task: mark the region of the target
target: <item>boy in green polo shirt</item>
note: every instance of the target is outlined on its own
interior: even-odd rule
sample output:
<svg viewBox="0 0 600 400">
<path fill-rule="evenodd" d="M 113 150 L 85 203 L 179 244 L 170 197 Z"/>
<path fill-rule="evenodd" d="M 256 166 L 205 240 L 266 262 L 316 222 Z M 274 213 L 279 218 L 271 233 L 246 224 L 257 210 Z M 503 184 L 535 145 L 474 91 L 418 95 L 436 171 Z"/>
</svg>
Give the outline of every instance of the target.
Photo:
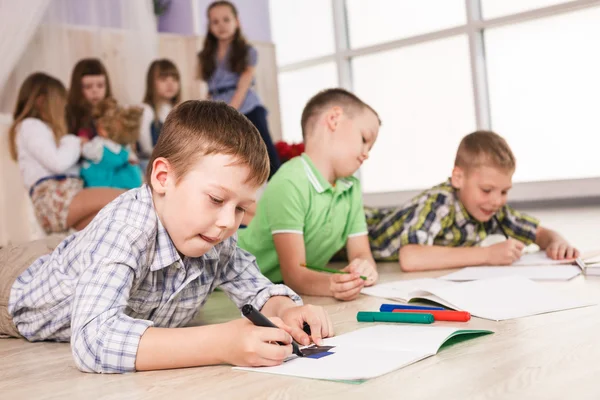
<svg viewBox="0 0 600 400">
<path fill-rule="evenodd" d="M 271 179 L 257 206 L 256 214 L 246 229 L 239 230 L 238 245 L 254 255 L 263 274 L 276 283 L 283 281 L 294 290 L 305 295 L 332 296 L 341 300 L 351 300 L 357 298 L 362 287 L 374 284 L 378 276 L 369 245 L 360 183 L 353 175 L 365 160 L 377 137 L 380 123 L 377 113 L 355 95 L 342 89 L 328 89 L 319 93 L 309 100 L 303 111 L 301 123 L 305 145 L 305 153 L 285 163 Z M 303 268 L 301 263 L 322 267 L 345 245 L 351 263 L 342 270 L 350 274 L 328 274 Z M 365 282 L 360 275 L 368 277 Z"/>
</svg>

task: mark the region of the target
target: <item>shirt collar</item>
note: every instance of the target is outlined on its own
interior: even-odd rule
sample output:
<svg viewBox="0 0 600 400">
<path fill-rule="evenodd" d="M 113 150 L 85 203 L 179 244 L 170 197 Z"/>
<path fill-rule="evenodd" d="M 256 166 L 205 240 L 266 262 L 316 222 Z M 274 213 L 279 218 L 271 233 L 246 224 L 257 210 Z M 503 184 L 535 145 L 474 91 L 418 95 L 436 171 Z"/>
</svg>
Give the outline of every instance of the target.
<svg viewBox="0 0 600 400">
<path fill-rule="evenodd" d="M 309 181 L 317 192 L 318 193 L 322 193 L 328 190 L 333 189 L 333 187 L 317 169 L 314 164 L 310 158 L 306 153 L 302 153 L 301 157 L 303 164 L 305 172 Z M 352 187 L 354 183 L 351 179 L 347 178 L 341 178 L 336 181 L 336 188 L 339 188 L 340 191 L 344 191 Z"/>
<path fill-rule="evenodd" d="M 96 136 L 102 144 L 103 146 L 107 147 L 110 151 L 114 153 L 119 154 L 123 146 L 108 138 L 105 138 L 100 136 Z"/>
<path fill-rule="evenodd" d="M 473 218 L 472 218 L 460 200 L 458 196 L 458 190 L 452 186 L 450 177 L 447 182 L 447 185 L 451 188 L 452 194 L 454 198 L 455 218 L 455 223 L 460 229 L 470 222 L 478 224 L 479 222 Z"/>
<path fill-rule="evenodd" d="M 455 192 L 456 199 L 455 206 L 455 222 L 457 226 L 461 228 L 465 226 L 469 222 L 478 222 L 472 218 L 462 203 L 458 198 Z"/>
</svg>

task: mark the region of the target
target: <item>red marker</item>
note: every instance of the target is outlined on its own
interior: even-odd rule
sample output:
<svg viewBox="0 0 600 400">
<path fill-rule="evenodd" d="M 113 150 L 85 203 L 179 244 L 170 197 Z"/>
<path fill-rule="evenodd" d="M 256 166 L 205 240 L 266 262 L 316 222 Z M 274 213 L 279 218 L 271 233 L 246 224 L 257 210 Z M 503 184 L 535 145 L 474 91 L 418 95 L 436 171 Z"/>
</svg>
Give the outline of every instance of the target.
<svg viewBox="0 0 600 400">
<path fill-rule="evenodd" d="M 425 312 L 433 315 L 435 321 L 445 321 L 466 322 L 470 320 L 471 316 L 469 312 L 463 311 L 450 311 L 446 310 L 442 311 L 436 311 L 430 310 L 424 311 L 416 310 L 400 309 L 396 309 L 392 312 L 413 313 L 421 313 Z"/>
</svg>

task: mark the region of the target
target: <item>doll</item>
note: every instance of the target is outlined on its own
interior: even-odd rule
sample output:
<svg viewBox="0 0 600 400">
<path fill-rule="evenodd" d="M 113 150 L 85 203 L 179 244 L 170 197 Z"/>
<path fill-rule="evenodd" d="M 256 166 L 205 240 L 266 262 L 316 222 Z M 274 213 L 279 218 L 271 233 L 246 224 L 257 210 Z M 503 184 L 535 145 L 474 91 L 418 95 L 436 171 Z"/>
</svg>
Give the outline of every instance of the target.
<svg viewBox="0 0 600 400">
<path fill-rule="evenodd" d="M 118 106 L 115 100 L 111 98 L 104 99 L 95 107 L 94 115 L 97 125 L 97 136 L 83 145 L 82 154 L 84 160 L 80 171 L 86 187 L 108 187 L 130 189 L 142 186 L 142 174 L 137 157 L 132 148 L 139 136 L 142 109 L 137 107 L 130 107 L 126 108 Z"/>
</svg>

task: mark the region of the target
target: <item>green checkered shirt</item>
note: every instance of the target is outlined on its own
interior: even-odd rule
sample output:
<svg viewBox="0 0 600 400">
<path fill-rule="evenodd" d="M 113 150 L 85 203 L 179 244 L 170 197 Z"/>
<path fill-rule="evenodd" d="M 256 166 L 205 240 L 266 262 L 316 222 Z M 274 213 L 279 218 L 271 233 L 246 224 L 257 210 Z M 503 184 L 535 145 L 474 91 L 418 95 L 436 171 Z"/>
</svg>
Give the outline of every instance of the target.
<svg viewBox="0 0 600 400">
<path fill-rule="evenodd" d="M 424 192 L 414 198 L 407 204 L 398 208 L 375 208 L 365 207 L 371 249 L 376 260 L 389 261 L 398 260 L 400 246 L 409 244 L 434 245 L 456 247 L 462 246 L 466 247 L 475 246 L 491 234 L 503 234 L 494 218 L 486 222 L 481 222 L 471 217 L 458 198 L 456 191 L 449 180 Z M 506 205 L 497 212 L 496 217 L 504 230 L 509 236 L 526 244 L 535 242 L 539 220 L 519 212 Z"/>
</svg>

